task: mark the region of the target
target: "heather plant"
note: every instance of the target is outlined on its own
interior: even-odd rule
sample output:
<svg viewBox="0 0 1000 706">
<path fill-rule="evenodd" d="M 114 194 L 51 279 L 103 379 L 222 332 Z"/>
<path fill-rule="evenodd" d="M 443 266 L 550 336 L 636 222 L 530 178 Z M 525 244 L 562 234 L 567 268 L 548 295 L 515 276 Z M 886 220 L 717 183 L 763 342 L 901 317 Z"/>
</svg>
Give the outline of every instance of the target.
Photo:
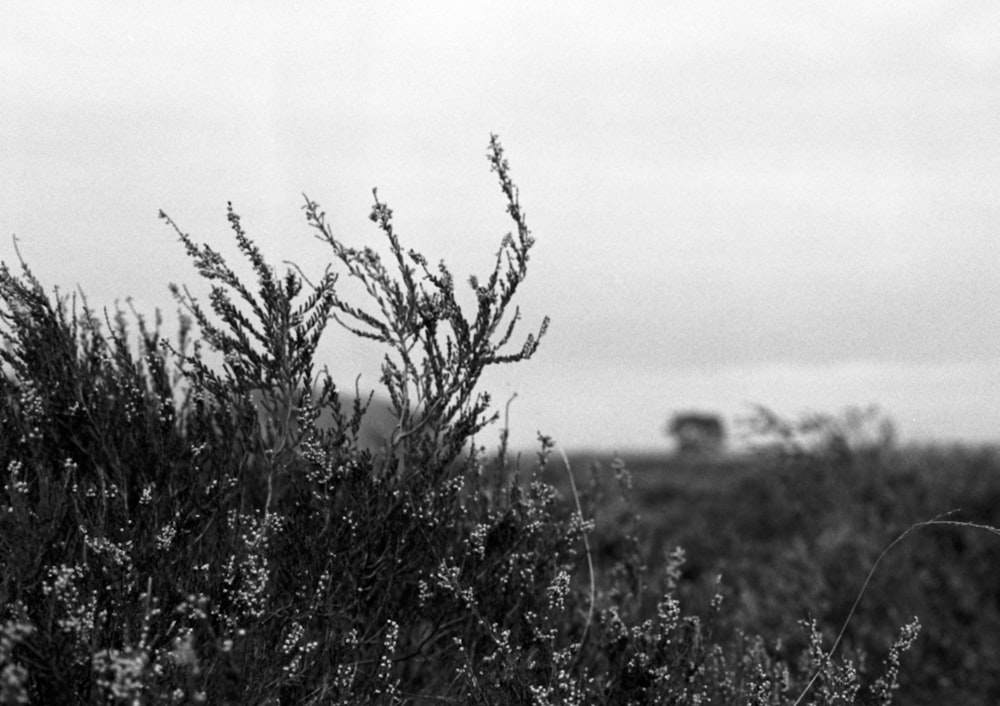
<svg viewBox="0 0 1000 706">
<path fill-rule="evenodd" d="M 838 704 L 869 692 L 887 704 L 916 626 L 905 626 L 882 671 L 859 670 L 853 659 L 822 649 L 827 637 L 811 624 L 797 653 L 748 635 L 722 639 L 723 593 L 715 588 L 701 614 L 685 609 L 678 586 L 684 555 L 675 551 L 664 572 L 648 571 L 635 514 L 604 528 L 600 544 L 590 541 L 607 498 L 631 492 L 628 470 L 615 464 L 618 491 L 596 476 L 578 488 L 567 460 L 568 495 L 547 481 L 554 442 L 540 435 L 538 461 L 525 468 L 507 455 L 504 431 L 496 458 L 487 456 L 481 438 L 494 413 L 477 384 L 486 366 L 525 361 L 534 354 L 549 322 L 513 345 L 520 313 L 512 301 L 525 277 L 533 241 L 499 141 L 492 136 L 488 154 L 513 224 L 486 279 L 469 278 L 475 309 L 467 316 L 449 270 L 402 246 L 388 206 L 375 195 L 371 218 L 385 237 L 390 257 L 345 246 L 314 201 L 305 200 L 306 222 L 332 251 L 332 260 L 370 297 L 366 307 L 342 299 L 333 265 L 313 282 L 296 267 L 278 276 L 230 206 L 227 221 L 256 282 L 248 287 L 217 249 L 197 242 L 162 213 L 209 287 L 207 307 L 186 288 L 171 288 L 184 314 L 178 339 L 170 343 L 133 311 L 137 340 L 131 341 L 127 313 L 96 315 L 82 298 L 48 295 L 27 265 L 0 268 L 1 361 L 0 472 L 6 474 L 0 504 L 0 702 L 52 704 L 344 704 L 455 703 L 483 704 Z M 344 410 L 331 371 L 315 367 L 318 344 L 331 319 L 386 348 L 381 375 L 397 424 L 384 449 L 373 451 L 357 444 L 365 403 L 358 397 Z"/>
<path fill-rule="evenodd" d="M 389 349 L 384 358 L 381 381 L 390 397 L 397 424 L 389 443 L 390 462 L 398 458 L 401 471 L 409 467 L 434 475 L 441 472 L 461 450 L 465 442 L 497 418 L 497 413 L 488 416 L 490 395 L 475 391 L 483 371 L 490 365 L 515 363 L 532 357 L 549 324 L 544 318 L 537 333 L 528 335 L 518 350 L 506 351 L 521 315 L 518 307 L 509 312 L 514 297 L 525 276 L 533 242 L 502 147 L 495 135 L 491 137 L 489 156 L 491 170 L 496 173 L 517 233 L 508 233 L 501 242 L 493 268 L 483 283 L 474 275 L 468 279 L 476 300 L 475 316 L 468 320 L 456 298 L 455 279 L 443 260 L 432 271 L 425 256 L 402 247 L 393 227 L 392 211 L 373 190 L 374 203 L 370 216 L 387 238 L 399 279 L 391 275 L 379 254 L 370 247 L 358 250 L 345 246 L 332 232 L 320 207 L 308 198 L 305 205 L 306 219 L 352 277 L 360 282 L 376 309 L 374 314 L 334 295 L 332 305 L 346 318 L 340 322 L 357 335 L 377 342 Z"/>
</svg>

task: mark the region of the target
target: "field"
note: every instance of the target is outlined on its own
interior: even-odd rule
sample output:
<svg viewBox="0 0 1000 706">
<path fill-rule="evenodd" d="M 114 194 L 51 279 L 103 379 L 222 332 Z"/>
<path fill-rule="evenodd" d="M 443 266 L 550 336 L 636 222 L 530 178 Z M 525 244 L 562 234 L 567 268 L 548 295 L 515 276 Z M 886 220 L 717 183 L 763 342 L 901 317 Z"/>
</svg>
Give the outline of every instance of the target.
<svg viewBox="0 0 1000 706">
<path fill-rule="evenodd" d="M 727 629 L 760 635 L 787 650 L 790 642 L 807 638 L 798 621 L 817 621 L 830 647 L 881 552 L 911 526 L 956 510 L 948 519 L 1000 526 L 1000 452 L 995 448 L 948 447 L 916 447 L 836 458 L 819 454 L 796 457 L 684 460 L 666 454 L 623 457 L 631 473 L 633 506 L 640 516 L 640 532 L 652 583 L 665 564 L 664 555 L 680 545 L 687 555 L 678 586 L 683 604 L 703 612 L 720 575 Z M 892 632 L 915 615 L 922 621 L 921 635 L 902 663 L 898 700 L 906 704 L 993 704 L 1000 700 L 1000 680 L 995 669 L 995 655 L 1000 653 L 1000 536 L 975 528 L 944 525 L 918 528 L 890 551 L 881 562 L 847 626 L 841 650 L 866 652 L 869 668 L 886 652 Z M 595 548 L 607 565 L 615 550 L 616 525 L 628 511 L 622 503 L 605 503 L 597 533 L 609 539 Z M 595 475 L 610 483 L 611 457 L 580 453 L 570 458 L 577 475 Z M 566 492 L 565 470 L 555 461 L 546 476 Z"/>
</svg>

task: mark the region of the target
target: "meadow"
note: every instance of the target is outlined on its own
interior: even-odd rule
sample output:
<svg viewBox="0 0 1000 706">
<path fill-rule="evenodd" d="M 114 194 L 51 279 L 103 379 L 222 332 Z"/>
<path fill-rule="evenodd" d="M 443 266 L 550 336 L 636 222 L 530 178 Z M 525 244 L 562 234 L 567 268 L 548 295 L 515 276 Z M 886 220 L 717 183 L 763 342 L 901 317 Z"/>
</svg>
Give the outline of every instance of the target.
<svg viewBox="0 0 1000 706">
<path fill-rule="evenodd" d="M 318 204 L 305 202 L 306 223 L 330 249 L 331 265 L 319 276 L 272 268 L 231 207 L 228 224 L 255 281 L 247 285 L 214 247 L 197 242 L 164 213 L 162 218 L 211 290 L 204 302 L 182 286 L 171 289 L 184 316 L 180 332 L 167 337 L 140 312 L 93 310 L 84 299 L 49 292 L 24 261 L 0 266 L 0 473 L 0 704 L 15 704 L 711 704 L 994 703 L 998 694 L 990 658 L 997 653 L 996 453 L 990 450 L 819 447 L 734 460 L 564 457 L 544 435 L 530 455 L 511 452 L 492 400 L 476 386 L 485 368 L 529 360 L 545 337 L 547 318 L 525 334 L 515 301 L 533 243 L 500 143 L 492 137 L 488 155 L 514 229 L 502 239 L 491 274 L 467 280 L 476 306 L 469 312 L 460 305 L 452 272 L 399 243 L 390 208 L 375 195 L 371 216 L 389 254 L 348 246 L 332 233 Z M 330 321 L 383 346 L 382 384 L 395 422 L 382 444 L 363 432 L 369 400 L 344 394 L 314 354 Z M 368 296 L 362 303 L 339 298 L 338 277 L 354 279 Z M 848 622 L 853 603 L 876 563 L 878 568 Z"/>
<path fill-rule="evenodd" d="M 954 445 L 889 448 L 844 455 L 817 450 L 802 453 L 700 459 L 661 454 L 627 456 L 619 460 L 631 471 L 633 505 L 611 504 L 600 514 L 594 544 L 605 563 L 615 557 L 615 539 L 602 544 L 602 529 L 612 538 L 625 513 L 639 514 L 641 542 L 651 577 L 661 573 L 671 552 L 683 547 L 686 558 L 676 585 L 682 604 L 700 612 L 717 589 L 724 596 L 721 625 L 729 640 L 743 634 L 761 636 L 778 650 L 800 650 L 805 636 L 799 623 L 814 620 L 830 642 L 841 631 L 878 556 L 898 537 L 916 524 L 947 514 L 947 519 L 993 526 L 1000 524 L 1000 447 Z M 918 616 L 922 632 L 904 659 L 897 702 L 908 704 L 991 704 L 1000 699 L 1000 681 L 992 662 L 1000 647 L 1000 537 L 981 529 L 951 525 L 919 527 L 884 555 L 846 626 L 840 649 L 857 655 L 870 665 L 888 650 L 894 628 Z M 597 454 L 570 456 L 574 468 L 589 468 L 599 477 L 609 475 L 613 458 Z M 555 470 L 552 483 L 564 488 Z"/>
</svg>

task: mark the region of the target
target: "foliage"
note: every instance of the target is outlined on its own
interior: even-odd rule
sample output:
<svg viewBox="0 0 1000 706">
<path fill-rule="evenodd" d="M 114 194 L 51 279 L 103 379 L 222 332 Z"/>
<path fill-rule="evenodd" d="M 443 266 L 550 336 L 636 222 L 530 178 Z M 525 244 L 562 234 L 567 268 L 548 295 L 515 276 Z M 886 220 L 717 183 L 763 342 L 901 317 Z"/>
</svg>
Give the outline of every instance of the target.
<svg viewBox="0 0 1000 706">
<path fill-rule="evenodd" d="M 306 217 L 348 275 L 362 283 L 375 308 L 365 309 L 340 299 L 332 269 L 312 284 L 298 269 L 277 276 L 230 207 L 228 221 L 257 281 L 254 290 L 245 285 L 216 250 L 196 243 L 165 216 L 211 289 L 207 309 L 185 288 L 172 289 L 188 316 L 174 345 L 138 317 L 138 350 L 132 350 L 123 312 L 101 320 L 82 301 L 47 295 L 28 267 L 0 269 L 2 336 L 0 468 L 6 476 L 0 508 L 0 703 L 325 704 L 469 703 L 474 704 L 732 704 L 851 703 L 860 695 L 887 704 L 896 685 L 900 654 L 913 643 L 916 625 L 906 625 L 880 672 L 859 670 L 852 659 L 824 651 L 825 635 L 814 625 L 805 626 L 802 650 L 793 652 L 724 628 L 720 588 L 712 588 L 706 609 L 697 616 L 680 605 L 680 553 L 657 575 L 646 570 L 635 515 L 601 538 L 600 576 L 587 575 L 594 521 L 615 493 L 598 481 L 582 489 L 573 505 L 544 479 L 553 442 L 541 436 L 538 463 L 525 473 L 503 453 L 491 463 L 473 438 L 490 420 L 488 398 L 474 389 L 484 367 L 530 358 L 548 323 L 508 352 L 519 313 L 512 305 L 533 243 L 499 142 L 493 137 L 488 153 L 517 232 L 504 238 L 490 277 L 470 280 L 477 303 L 468 319 L 456 299 L 452 275 L 399 243 L 388 207 L 376 197 L 371 216 L 388 240 L 392 267 L 370 248 L 351 250 L 335 237 L 316 203 L 306 200 Z M 316 372 L 314 357 L 325 326 L 332 317 L 387 347 L 382 376 L 397 418 L 396 430 L 384 452 L 372 453 L 357 444 L 364 403 L 343 410 L 330 372 Z M 620 489 L 628 496 L 629 472 L 616 465 Z M 221 372 L 212 367 L 201 346 L 221 355 Z M 201 340 L 189 342 L 194 323 Z"/>
<path fill-rule="evenodd" d="M 795 420 L 785 418 L 763 405 L 754 405 L 752 413 L 741 420 L 747 436 L 756 452 L 775 455 L 836 458 L 842 460 L 862 456 L 877 457 L 892 451 L 896 444 L 895 422 L 875 405 L 864 407 L 853 406 L 845 409 L 839 414 L 808 413 Z"/>
</svg>

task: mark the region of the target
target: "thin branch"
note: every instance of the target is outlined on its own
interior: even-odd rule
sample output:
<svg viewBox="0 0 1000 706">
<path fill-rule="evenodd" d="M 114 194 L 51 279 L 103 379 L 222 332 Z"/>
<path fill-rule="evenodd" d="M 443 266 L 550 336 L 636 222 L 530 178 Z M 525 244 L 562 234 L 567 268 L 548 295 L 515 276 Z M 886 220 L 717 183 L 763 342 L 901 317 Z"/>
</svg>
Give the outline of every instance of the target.
<svg viewBox="0 0 1000 706">
<path fill-rule="evenodd" d="M 886 555 L 913 532 L 924 527 L 935 526 L 944 526 L 965 527 L 982 530 L 1000 536 L 1000 529 L 987 525 L 943 519 L 959 511 L 955 509 L 937 516 L 930 520 L 917 523 L 911 526 L 894 539 L 880 554 L 872 566 L 832 646 L 825 658 L 826 662 L 830 660 L 840 644 L 850 621 L 853 617 L 878 567 Z M 822 672 L 822 668 L 818 668 L 792 706 L 798 706 L 806 696 Z"/>
<path fill-rule="evenodd" d="M 591 549 L 586 531 L 583 528 L 582 533 L 587 555 L 590 585 L 590 597 L 587 617 L 583 631 L 573 662 L 575 664 L 578 659 L 587 636 L 592 620 L 596 594 L 595 575 Z M 584 518 L 574 478 L 569 461 L 564 449 L 560 446 L 559 451 L 564 462 L 574 498 L 581 526 L 584 526 Z"/>
</svg>

